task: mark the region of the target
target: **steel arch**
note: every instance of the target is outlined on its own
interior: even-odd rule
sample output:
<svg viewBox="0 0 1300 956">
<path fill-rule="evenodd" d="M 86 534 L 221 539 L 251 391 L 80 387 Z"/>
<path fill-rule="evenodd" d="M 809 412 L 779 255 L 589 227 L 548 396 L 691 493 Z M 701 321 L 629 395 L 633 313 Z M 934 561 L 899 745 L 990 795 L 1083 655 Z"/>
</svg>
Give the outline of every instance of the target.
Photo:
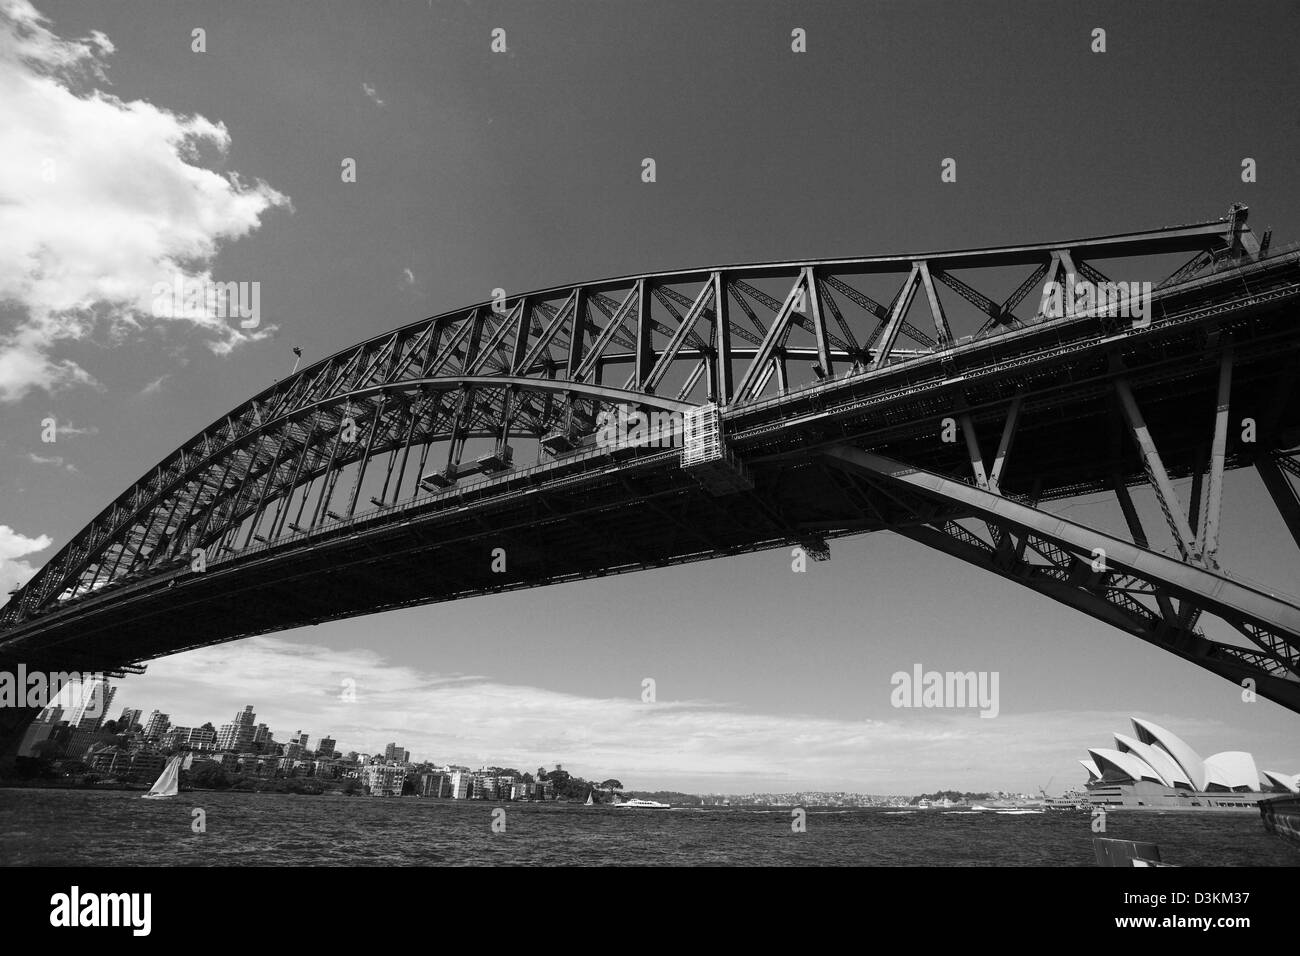
<svg viewBox="0 0 1300 956">
<path fill-rule="evenodd" d="M 931 385 L 960 380 L 963 357 L 997 351 L 1007 369 L 1029 360 L 1018 354 L 1025 336 L 1057 337 L 1053 319 L 1022 305 L 1039 286 L 1073 273 L 1099 281 L 1107 279 L 1095 264 L 1131 256 L 1192 255 L 1159 286 L 1157 295 L 1185 296 L 1226 269 L 1243 274 L 1262 248 L 1245 223 L 1245 207 L 1234 207 L 1226 219 L 1141 233 L 1003 248 L 866 258 L 745 264 L 633 276 L 549 289 L 441 314 L 369 339 L 310 365 L 218 419 L 154 467 L 65 545 L 0 612 L 0 628 L 29 630 L 35 619 L 132 582 L 173 575 L 198 553 L 213 564 L 351 523 L 368 499 L 375 513 L 448 494 L 470 474 L 509 473 L 513 444 L 524 440 L 558 461 L 590 455 L 600 413 L 619 404 L 674 414 L 714 404 L 742 441 L 766 428 L 823 386 L 860 391 L 878 381 L 909 378 L 911 369 L 942 369 Z M 796 539 L 818 550 L 814 535 L 754 495 L 753 504 L 767 527 L 751 540 L 712 542 L 661 507 L 660 520 L 677 522 L 717 554 Z M 825 522 L 831 535 L 888 527 L 927 535 L 912 518 L 848 521 L 837 514 Z M 970 273 L 1025 269 L 995 298 L 975 288 L 986 283 Z M 974 316 L 973 334 L 961 338 L 955 316 L 962 307 Z M 976 483 L 998 490 L 973 453 Z"/>
</svg>

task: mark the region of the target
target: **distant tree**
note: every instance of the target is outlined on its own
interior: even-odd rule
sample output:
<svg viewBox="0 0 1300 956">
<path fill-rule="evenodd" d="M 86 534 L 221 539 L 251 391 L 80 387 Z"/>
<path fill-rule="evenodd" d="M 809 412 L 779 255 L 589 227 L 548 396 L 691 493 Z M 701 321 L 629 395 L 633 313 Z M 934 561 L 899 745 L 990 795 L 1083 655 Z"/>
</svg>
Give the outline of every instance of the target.
<svg viewBox="0 0 1300 956">
<path fill-rule="evenodd" d="M 118 734 L 118 728 L 117 721 L 110 719 L 102 725 L 100 732 L 106 734 Z"/>
<path fill-rule="evenodd" d="M 214 726 L 211 722 L 206 722 L 199 728 L 201 729 L 215 732 L 216 728 Z"/>
<path fill-rule="evenodd" d="M 533 782 L 534 778 L 532 774 L 527 772 L 523 772 L 521 779 L 525 782 Z"/>
<path fill-rule="evenodd" d="M 623 790 L 623 786 L 620 781 L 611 778 L 602 782 L 599 786 L 603 789 Z"/>
<path fill-rule="evenodd" d="M 194 787 L 204 789 L 228 789 L 232 784 L 220 764 L 212 761 L 207 761 L 192 767 L 188 773 L 189 777 L 189 784 Z"/>
</svg>

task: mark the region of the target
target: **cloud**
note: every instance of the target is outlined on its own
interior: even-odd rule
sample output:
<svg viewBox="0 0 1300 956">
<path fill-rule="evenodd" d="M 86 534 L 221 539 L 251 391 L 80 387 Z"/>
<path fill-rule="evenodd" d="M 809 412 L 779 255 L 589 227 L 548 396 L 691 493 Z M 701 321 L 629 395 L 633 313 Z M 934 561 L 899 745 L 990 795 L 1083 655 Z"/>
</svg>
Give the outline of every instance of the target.
<svg viewBox="0 0 1300 956">
<path fill-rule="evenodd" d="M 18 400 L 31 390 L 95 384 L 88 372 L 58 350 L 74 340 L 120 341 L 157 322 L 182 322 L 219 355 L 270 333 L 268 326 L 251 334 L 206 308 L 172 316 L 155 314 L 154 286 L 188 280 L 212 281 L 209 265 L 222 243 L 250 235 L 270 208 L 291 207 L 288 198 L 260 180 L 246 185 L 235 172 L 221 174 L 201 166 L 201 153 L 226 153 L 232 140 L 225 126 L 199 115 L 184 116 L 143 100 L 125 101 L 103 90 L 106 58 L 115 51 L 110 39 L 97 31 L 78 41 L 59 38 L 28 0 L 0 0 L 0 303 L 16 318 L 11 327 L 0 329 L 0 402 Z"/>
<path fill-rule="evenodd" d="M 35 572 L 36 568 L 22 558 L 43 550 L 51 545 L 53 539 L 46 535 L 40 535 L 35 538 L 28 537 L 5 525 L 0 525 L 0 587 L 5 592 L 26 582 Z M 7 600 L 7 594 L 0 594 L 0 602 Z"/>
<path fill-rule="evenodd" d="M 377 92 L 375 87 L 368 83 L 362 82 L 362 88 L 364 93 L 381 108 L 385 106 L 385 101 L 377 96 Z"/>
<path fill-rule="evenodd" d="M 853 720 L 803 714 L 759 713 L 716 701 L 593 697 L 504 683 L 487 676 L 431 673 L 392 662 L 367 649 L 336 650 L 265 636 L 154 661 L 144 677 L 128 677 L 118 696 L 145 710 L 160 709 L 181 725 L 228 722 L 231 715 L 250 703 L 281 741 L 297 730 L 335 737 L 342 749 L 374 754 L 391 741 L 411 750 L 413 759 L 534 768 L 562 763 L 572 772 L 601 779 L 613 775 L 631 787 L 737 792 L 774 789 L 847 789 L 879 793 L 910 793 L 956 785 L 995 787 L 1046 780 L 1054 767 L 1082 776 L 1073 759 L 1126 723 L 1126 713 L 1005 714 L 989 721 L 969 713 L 909 711 L 892 720 Z M 355 691 L 355 703 L 342 699 L 345 687 Z"/>
<path fill-rule="evenodd" d="M 95 426 L 80 427 L 70 423 L 57 423 L 56 434 L 58 438 L 78 437 L 83 436 L 95 435 L 99 433 L 99 429 Z"/>
<path fill-rule="evenodd" d="M 28 452 L 25 457 L 34 464 L 41 465 L 52 465 L 63 468 L 72 473 L 79 473 L 74 465 L 65 461 L 65 459 L 61 456 L 46 457 L 33 453 Z"/>
<path fill-rule="evenodd" d="M 148 383 L 137 393 L 137 397 L 149 397 L 160 393 L 165 380 L 170 377 L 170 373 L 166 373 Z"/>
</svg>

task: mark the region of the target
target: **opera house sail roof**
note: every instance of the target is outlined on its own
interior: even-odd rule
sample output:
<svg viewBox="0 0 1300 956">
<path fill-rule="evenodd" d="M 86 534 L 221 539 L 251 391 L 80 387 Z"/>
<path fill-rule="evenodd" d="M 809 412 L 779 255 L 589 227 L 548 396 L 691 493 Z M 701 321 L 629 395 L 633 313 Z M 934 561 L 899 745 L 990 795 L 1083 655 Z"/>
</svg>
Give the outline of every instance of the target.
<svg viewBox="0 0 1300 956">
<path fill-rule="evenodd" d="M 1114 734 L 1115 748 L 1098 747 L 1089 750 L 1089 759 L 1079 761 L 1089 774 L 1088 790 L 1141 785 L 1146 793 L 1154 786 L 1170 795 L 1300 793 L 1300 774 L 1258 769 L 1252 755 L 1244 751 L 1224 751 L 1203 759 L 1181 738 L 1153 722 L 1131 717 L 1134 735 Z"/>
</svg>

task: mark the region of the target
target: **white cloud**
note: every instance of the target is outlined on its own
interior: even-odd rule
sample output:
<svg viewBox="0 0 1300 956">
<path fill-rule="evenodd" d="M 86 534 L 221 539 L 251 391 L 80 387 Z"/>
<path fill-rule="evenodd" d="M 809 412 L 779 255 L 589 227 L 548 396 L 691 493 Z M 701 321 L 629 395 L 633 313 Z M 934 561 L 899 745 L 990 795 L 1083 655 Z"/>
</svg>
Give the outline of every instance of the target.
<svg viewBox="0 0 1300 956">
<path fill-rule="evenodd" d="M 74 465 L 68 462 L 61 456 L 55 456 L 47 457 L 28 452 L 25 457 L 34 464 L 41 465 L 52 465 L 63 468 L 70 472 L 76 473 L 78 471 Z"/>
<path fill-rule="evenodd" d="M 99 430 L 96 426 L 79 427 L 71 423 L 63 423 L 61 422 L 57 424 L 57 429 L 56 433 L 58 438 L 78 437 L 98 434 Z"/>
<path fill-rule="evenodd" d="M 235 173 L 221 174 L 199 165 L 201 150 L 226 152 L 232 139 L 224 125 L 198 115 L 184 116 L 142 100 L 126 102 L 103 90 L 105 59 L 115 48 L 101 32 L 77 41 L 59 38 L 28 0 L 0 0 L 0 302 L 17 309 L 17 323 L 0 331 L 0 401 L 15 401 L 34 388 L 50 390 L 94 381 L 76 362 L 55 354 L 60 344 L 100 336 L 111 342 L 136 333 L 153 321 L 182 321 L 193 327 L 212 350 L 224 354 L 242 343 L 269 335 L 269 325 L 251 333 L 206 309 L 171 318 L 154 316 L 154 286 L 177 279 L 211 281 L 209 265 L 222 243 L 251 234 L 269 209 L 289 205 L 289 199 L 261 181 L 246 186 Z"/>
<path fill-rule="evenodd" d="M 31 554 L 44 550 L 52 544 L 52 538 L 46 535 L 40 535 L 34 538 L 23 535 L 6 525 L 0 525 L 0 590 L 5 592 L 26 582 L 35 572 L 35 567 L 30 563 L 22 559 Z M 7 600 L 7 593 L 0 593 L 0 604 Z"/>
<path fill-rule="evenodd" d="M 137 397 L 146 397 L 155 395 L 160 393 L 165 380 L 170 377 L 170 373 L 166 373 L 151 381 L 144 386 L 137 395 Z"/>
<path fill-rule="evenodd" d="M 385 106 L 385 101 L 377 96 L 376 88 L 371 84 L 363 82 L 362 87 L 364 93 L 381 108 Z"/>
</svg>

